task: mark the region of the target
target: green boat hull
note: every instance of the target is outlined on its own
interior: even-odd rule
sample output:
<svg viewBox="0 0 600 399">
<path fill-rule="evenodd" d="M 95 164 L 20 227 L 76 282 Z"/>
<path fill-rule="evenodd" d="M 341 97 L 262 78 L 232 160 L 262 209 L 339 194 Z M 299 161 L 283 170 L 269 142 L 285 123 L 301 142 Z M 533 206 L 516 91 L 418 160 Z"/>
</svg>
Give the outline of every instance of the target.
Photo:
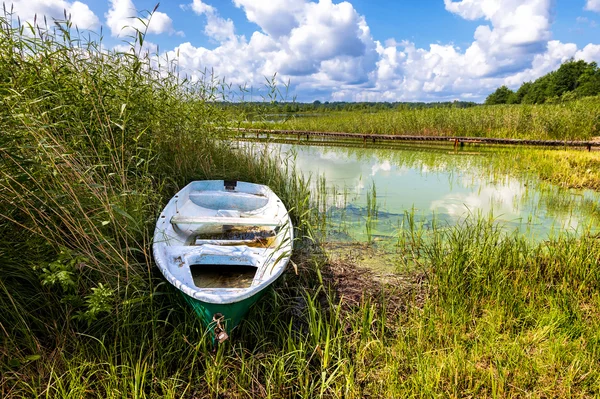
<svg viewBox="0 0 600 399">
<path fill-rule="evenodd" d="M 213 316 L 220 312 L 224 317 L 224 324 L 223 326 L 228 334 L 237 326 L 246 315 L 251 307 L 264 295 L 268 288 L 260 291 L 253 296 L 240 301 L 228 304 L 221 304 L 209 303 L 198 300 L 182 293 L 186 301 L 192 308 L 204 325 L 207 328 L 214 334 L 215 323 L 213 321 Z"/>
</svg>

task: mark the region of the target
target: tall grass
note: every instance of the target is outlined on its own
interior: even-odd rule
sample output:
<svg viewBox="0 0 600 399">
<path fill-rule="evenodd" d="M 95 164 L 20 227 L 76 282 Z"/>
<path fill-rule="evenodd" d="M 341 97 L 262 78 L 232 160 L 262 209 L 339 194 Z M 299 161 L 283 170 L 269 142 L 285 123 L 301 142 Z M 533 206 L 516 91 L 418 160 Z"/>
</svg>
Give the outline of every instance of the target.
<svg viewBox="0 0 600 399">
<path fill-rule="evenodd" d="M 256 159 L 250 154 L 235 152 L 217 139 L 226 117 L 216 104 L 229 94 L 215 76 L 196 83 L 180 77 L 169 63 L 144 50 L 144 31 L 132 36 L 128 52 L 106 51 L 100 42 L 75 32 L 68 21 L 41 26 L 21 25 L 6 12 L 0 19 L 0 135 L 0 257 L 2 265 L 0 305 L 2 392 L 9 395 L 17 384 L 20 391 L 72 394 L 68 379 L 85 372 L 90 362 L 101 367 L 89 377 L 96 382 L 109 364 L 128 375 L 128 364 L 137 362 L 157 347 L 170 348 L 162 333 L 179 298 L 156 274 L 150 255 L 151 234 L 156 216 L 173 192 L 193 179 L 235 179 L 260 182 L 271 186 L 294 212 L 293 216 L 301 232 L 308 232 L 308 225 L 298 222 L 297 214 L 308 220 L 308 192 L 302 181 L 281 172 L 281 165 L 267 158 Z M 177 316 L 184 319 L 196 342 L 202 337 L 199 326 L 180 308 Z M 149 358 L 150 364 L 166 361 L 162 356 Z M 136 382 L 143 388 L 145 380 Z M 40 372 L 33 372 L 40 363 Z"/>
<path fill-rule="evenodd" d="M 292 118 L 284 122 L 261 125 L 268 129 L 283 129 L 319 131 L 350 132 L 372 134 L 400 134 L 409 135 L 491 137 L 548 140 L 586 140 L 600 135 L 600 97 L 591 97 L 575 101 L 558 104 L 530 105 L 500 105 L 463 108 L 440 108 L 402 109 L 374 112 L 334 112 L 314 117 Z M 260 124 L 252 124 L 255 129 Z"/>
<path fill-rule="evenodd" d="M 598 361 L 597 330 L 597 286 L 600 243 L 597 238 L 587 237 L 579 238 L 564 236 L 538 244 L 532 244 L 518 235 L 508 236 L 501 234 L 491 221 L 471 222 L 446 230 L 434 229 L 431 236 L 419 249 L 421 259 L 426 259 L 432 298 L 422 310 L 411 315 L 410 327 L 395 342 L 405 354 L 412 354 L 408 376 L 403 377 L 390 367 L 389 372 L 400 377 L 396 389 L 417 389 L 429 396 L 443 391 L 450 396 L 504 397 L 525 396 L 538 397 L 597 396 L 599 376 L 593 364 Z M 406 243 L 412 245 L 413 239 L 407 236 Z"/>
</svg>

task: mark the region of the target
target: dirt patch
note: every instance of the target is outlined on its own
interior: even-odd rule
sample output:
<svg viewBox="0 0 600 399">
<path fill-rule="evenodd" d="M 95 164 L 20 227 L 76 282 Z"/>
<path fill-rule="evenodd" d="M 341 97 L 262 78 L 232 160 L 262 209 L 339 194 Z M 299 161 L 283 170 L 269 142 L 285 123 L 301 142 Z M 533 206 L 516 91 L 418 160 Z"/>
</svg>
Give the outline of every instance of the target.
<svg viewBox="0 0 600 399">
<path fill-rule="evenodd" d="M 288 271 L 288 283 L 284 281 L 283 289 L 287 297 L 292 326 L 295 331 L 307 332 L 308 328 L 305 318 L 306 300 L 297 290 L 299 283 L 303 290 L 311 291 L 314 296 L 320 290 L 319 273 L 325 290 L 321 290 L 317 297 L 324 311 L 331 310 L 331 305 L 341 304 L 343 315 L 353 315 L 365 304 L 373 305 L 384 312 L 392 330 L 397 316 L 410 309 L 422 308 L 431 293 L 427 274 L 422 267 L 413 267 L 398 271 L 398 261 L 393 268 L 393 256 L 387 256 L 372 246 L 361 243 L 335 244 L 335 247 L 340 251 L 332 254 L 329 244 L 295 250 L 292 266 Z M 385 268 L 374 264 L 378 262 L 386 264 Z M 363 266 L 365 259 L 369 260 L 368 266 Z M 333 293 L 333 299 L 329 294 Z"/>
<path fill-rule="evenodd" d="M 429 289 L 426 273 L 414 271 L 403 273 L 392 273 L 374 270 L 370 268 L 362 267 L 345 260 L 336 259 L 329 261 L 323 273 L 324 281 L 334 288 L 345 310 L 351 310 L 367 302 L 380 306 L 385 306 L 387 312 L 393 314 L 406 311 L 410 307 L 422 307 L 428 297 Z"/>
<path fill-rule="evenodd" d="M 323 271 L 324 282 L 332 287 L 342 302 L 345 311 L 349 311 L 358 307 L 367 302 L 386 309 L 387 314 L 394 314 L 405 311 L 411 307 L 422 307 L 429 295 L 429 287 L 427 275 L 422 267 L 417 267 L 413 264 L 409 268 L 402 255 L 390 252 L 390 248 L 384 249 L 376 245 L 357 242 L 343 243 L 325 243 L 324 248 L 327 255 L 327 261 Z"/>
</svg>

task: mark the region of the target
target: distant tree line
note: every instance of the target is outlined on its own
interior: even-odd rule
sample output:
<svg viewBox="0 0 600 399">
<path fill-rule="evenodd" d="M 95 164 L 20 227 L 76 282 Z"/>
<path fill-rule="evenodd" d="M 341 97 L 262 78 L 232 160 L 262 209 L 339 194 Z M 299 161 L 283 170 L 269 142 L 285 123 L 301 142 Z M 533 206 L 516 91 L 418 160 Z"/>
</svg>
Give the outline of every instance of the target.
<svg viewBox="0 0 600 399">
<path fill-rule="evenodd" d="M 233 107 L 239 110 L 253 111 L 259 106 L 263 112 L 288 114 L 295 113 L 317 113 L 335 111 L 352 111 L 375 112 L 384 110 L 401 109 L 443 108 L 466 108 L 479 105 L 473 102 L 460 101 L 427 103 L 421 102 L 331 102 L 327 101 L 323 102 L 317 100 L 311 103 L 293 102 L 261 102 L 223 103 L 223 107 Z"/>
<path fill-rule="evenodd" d="M 499 88 L 487 97 L 485 104 L 489 105 L 500 104 L 531 104 L 554 103 L 560 101 L 567 101 L 583 97 L 590 96 L 600 95 L 600 70 L 595 62 L 588 63 L 582 60 L 576 61 L 572 59 L 561 65 L 559 69 L 549 73 L 539 78 L 533 82 L 524 82 L 516 92 L 505 86 Z"/>
</svg>

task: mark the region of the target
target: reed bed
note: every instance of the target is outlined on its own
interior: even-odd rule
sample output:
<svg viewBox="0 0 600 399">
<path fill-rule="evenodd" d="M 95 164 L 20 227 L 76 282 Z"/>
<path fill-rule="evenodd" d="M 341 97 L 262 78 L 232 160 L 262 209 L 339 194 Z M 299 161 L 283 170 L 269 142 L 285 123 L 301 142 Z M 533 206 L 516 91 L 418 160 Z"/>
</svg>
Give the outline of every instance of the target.
<svg viewBox="0 0 600 399">
<path fill-rule="evenodd" d="M 499 105 L 462 108 L 430 108 L 412 109 L 400 108 L 395 110 L 374 112 L 349 111 L 331 112 L 319 116 L 293 117 L 283 122 L 269 123 L 253 123 L 252 128 L 283 129 L 313 131 L 343 132 L 373 134 L 385 134 L 505 138 L 540 140 L 588 140 L 600 135 L 600 97 L 590 97 L 584 99 L 557 104 L 529 105 Z"/>
<path fill-rule="evenodd" d="M 296 176 L 291 160 L 275 161 L 236 150 L 218 139 L 229 118 L 216 105 L 228 91 L 214 76 L 196 84 L 178 76 L 173 69 L 143 51 L 144 32 L 132 38 L 129 52 L 104 51 L 100 42 L 79 35 L 65 22 L 42 28 L 23 27 L 6 14 L 0 20 L 0 268 L 0 397 L 102 398 L 393 397 L 547 397 L 600 395 L 598 319 L 600 243 L 596 236 L 562 237 L 537 244 L 503 233 L 486 221 L 475 220 L 453 228 L 420 228 L 414 223 L 400 233 L 397 269 L 411 284 L 397 284 L 349 304 L 330 271 L 333 266 L 318 246 L 318 229 L 325 222 L 312 203 L 308 182 Z M 151 233 L 158 212 L 174 192 L 190 180 L 210 178 L 256 181 L 271 186 L 291 210 L 299 237 L 294 257 L 297 273 L 290 269 L 227 341 L 213 354 L 211 340 L 176 290 L 162 279 L 150 257 Z"/>
</svg>

